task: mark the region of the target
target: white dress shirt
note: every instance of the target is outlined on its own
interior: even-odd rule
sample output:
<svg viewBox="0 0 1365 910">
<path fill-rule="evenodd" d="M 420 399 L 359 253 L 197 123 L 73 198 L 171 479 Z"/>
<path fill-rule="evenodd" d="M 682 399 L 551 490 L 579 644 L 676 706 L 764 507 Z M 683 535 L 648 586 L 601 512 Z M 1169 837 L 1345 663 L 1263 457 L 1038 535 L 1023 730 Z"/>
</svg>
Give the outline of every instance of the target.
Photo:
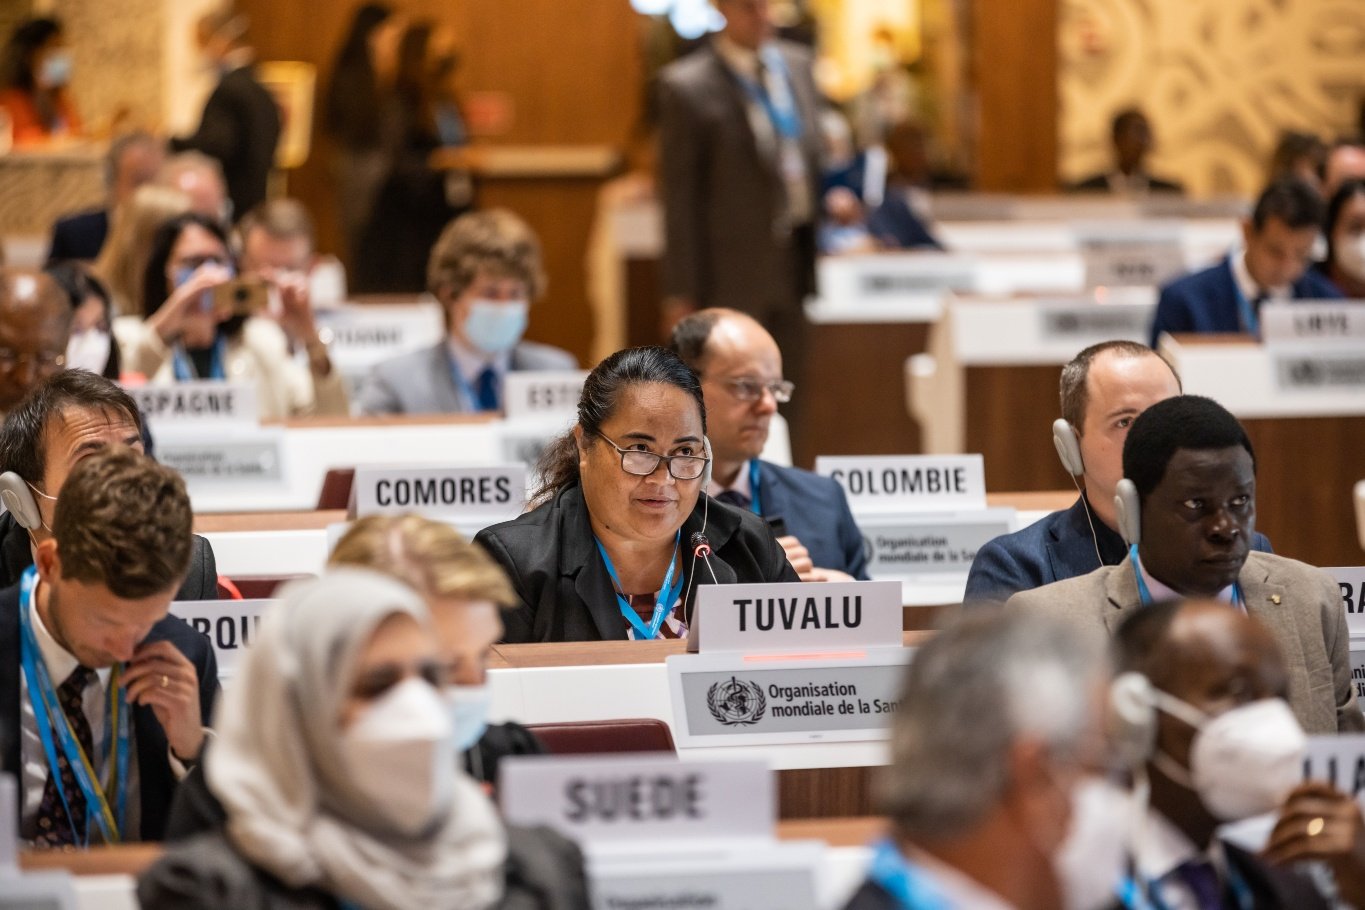
<svg viewBox="0 0 1365 910">
<path fill-rule="evenodd" d="M 752 502 L 753 496 L 750 483 L 750 467 L 751 461 L 745 461 L 740 467 L 735 480 L 732 484 L 726 486 L 713 479 L 707 488 L 707 492 L 712 498 L 716 498 L 721 492 L 731 491 L 742 495 Z"/>
</svg>

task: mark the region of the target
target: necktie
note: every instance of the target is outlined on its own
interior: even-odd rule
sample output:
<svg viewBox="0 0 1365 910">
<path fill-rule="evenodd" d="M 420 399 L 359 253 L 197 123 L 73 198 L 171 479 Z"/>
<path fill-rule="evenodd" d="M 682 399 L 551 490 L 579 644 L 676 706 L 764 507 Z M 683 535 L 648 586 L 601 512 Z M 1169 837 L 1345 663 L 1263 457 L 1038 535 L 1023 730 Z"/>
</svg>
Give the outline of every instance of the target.
<svg viewBox="0 0 1365 910">
<path fill-rule="evenodd" d="M 740 492 L 735 490 L 724 490 L 715 497 L 717 501 L 745 510 L 749 509 L 751 502 L 751 498 Z"/>
<path fill-rule="evenodd" d="M 76 831 L 84 832 L 86 828 L 86 805 L 84 797 L 63 751 L 59 748 L 57 752 L 57 769 L 49 768 L 49 775 L 38 810 L 38 834 L 35 841 L 41 846 L 54 847 L 77 845 Z M 88 668 L 79 665 L 57 690 L 58 699 L 78 742 L 93 763 L 93 737 L 82 705 L 84 689 L 96 675 Z M 56 785 L 56 777 L 60 778 L 70 812 L 68 817 Z"/>
<path fill-rule="evenodd" d="M 1205 859 L 1194 859 L 1181 864 L 1175 871 L 1192 893 L 1200 910 L 1223 910 L 1222 887 L 1212 863 Z"/>
<path fill-rule="evenodd" d="M 484 368 L 479 374 L 476 381 L 477 408 L 481 411 L 494 411 L 499 410 L 497 373 L 491 365 Z"/>
</svg>

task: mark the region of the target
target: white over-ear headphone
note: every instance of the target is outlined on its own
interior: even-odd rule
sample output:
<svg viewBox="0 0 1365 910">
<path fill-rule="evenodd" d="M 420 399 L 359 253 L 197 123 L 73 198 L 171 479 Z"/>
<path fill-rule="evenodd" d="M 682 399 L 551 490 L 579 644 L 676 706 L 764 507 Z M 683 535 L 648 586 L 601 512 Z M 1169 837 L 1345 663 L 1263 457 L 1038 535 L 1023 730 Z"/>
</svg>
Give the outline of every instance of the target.
<svg viewBox="0 0 1365 910">
<path fill-rule="evenodd" d="M 704 450 L 704 454 L 706 461 L 702 478 L 702 493 L 705 494 L 712 482 L 713 466 L 712 448 L 708 437 L 704 435 L 703 440 Z"/>
<path fill-rule="evenodd" d="M 1133 769 L 1141 767 L 1151 756 L 1155 748 L 1158 715 L 1157 710 L 1158 696 L 1154 686 L 1144 674 L 1137 672 L 1126 672 L 1117 676 L 1110 685 L 1110 706 L 1113 719 L 1111 734 L 1114 753 L 1124 768 Z"/>
<path fill-rule="evenodd" d="M 1141 537 L 1141 525 L 1139 495 L 1135 485 L 1131 480 L 1124 478 L 1117 483 L 1115 497 L 1116 515 L 1119 532 L 1129 546 L 1138 545 Z"/>
<path fill-rule="evenodd" d="M 12 470 L 0 474 L 0 502 L 13 517 L 18 525 L 27 530 L 32 530 L 43 526 L 43 520 L 36 500 L 27 482 Z"/>
<path fill-rule="evenodd" d="M 1067 472 L 1074 477 L 1082 476 L 1085 472 L 1084 464 L 1078 439 L 1074 427 L 1065 419 L 1059 418 L 1052 424 L 1052 435 L 1055 447 L 1062 465 Z"/>
</svg>

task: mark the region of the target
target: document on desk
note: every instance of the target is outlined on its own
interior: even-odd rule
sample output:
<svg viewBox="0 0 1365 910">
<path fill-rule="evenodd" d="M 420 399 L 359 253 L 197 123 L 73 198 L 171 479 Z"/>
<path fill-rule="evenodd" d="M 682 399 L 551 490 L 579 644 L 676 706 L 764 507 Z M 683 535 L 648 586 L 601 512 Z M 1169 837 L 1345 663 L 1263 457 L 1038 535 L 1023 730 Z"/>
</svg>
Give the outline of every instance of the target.
<svg viewBox="0 0 1365 910">
<path fill-rule="evenodd" d="M 234 489 L 288 489 L 288 475 L 285 454 L 285 430 L 281 427 L 264 427 L 205 422 L 197 424 L 160 425 L 156 431 L 156 456 L 158 461 L 178 471 L 185 480 L 191 494 L 206 492 L 229 492 Z"/>
</svg>

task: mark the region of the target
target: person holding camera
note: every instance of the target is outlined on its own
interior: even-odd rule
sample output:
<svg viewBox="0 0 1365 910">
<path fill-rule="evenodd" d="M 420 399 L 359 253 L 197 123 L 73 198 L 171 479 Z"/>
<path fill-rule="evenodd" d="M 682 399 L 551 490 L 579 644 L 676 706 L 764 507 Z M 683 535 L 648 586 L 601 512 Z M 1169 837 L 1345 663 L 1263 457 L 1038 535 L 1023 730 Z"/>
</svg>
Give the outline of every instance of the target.
<svg viewBox="0 0 1365 910">
<path fill-rule="evenodd" d="M 342 374 L 334 368 L 316 332 L 300 346 L 306 351 L 306 366 L 290 354 L 288 341 L 279 324 L 265 315 L 268 297 L 266 284 L 257 278 L 238 278 L 222 226 L 213 220 L 190 212 L 163 223 L 154 236 L 144 282 L 144 310 L 146 318 L 135 338 L 124 340 L 126 368 L 158 384 L 196 380 L 221 380 L 256 384 L 261 420 L 311 415 L 342 416 L 350 412 Z"/>
</svg>

